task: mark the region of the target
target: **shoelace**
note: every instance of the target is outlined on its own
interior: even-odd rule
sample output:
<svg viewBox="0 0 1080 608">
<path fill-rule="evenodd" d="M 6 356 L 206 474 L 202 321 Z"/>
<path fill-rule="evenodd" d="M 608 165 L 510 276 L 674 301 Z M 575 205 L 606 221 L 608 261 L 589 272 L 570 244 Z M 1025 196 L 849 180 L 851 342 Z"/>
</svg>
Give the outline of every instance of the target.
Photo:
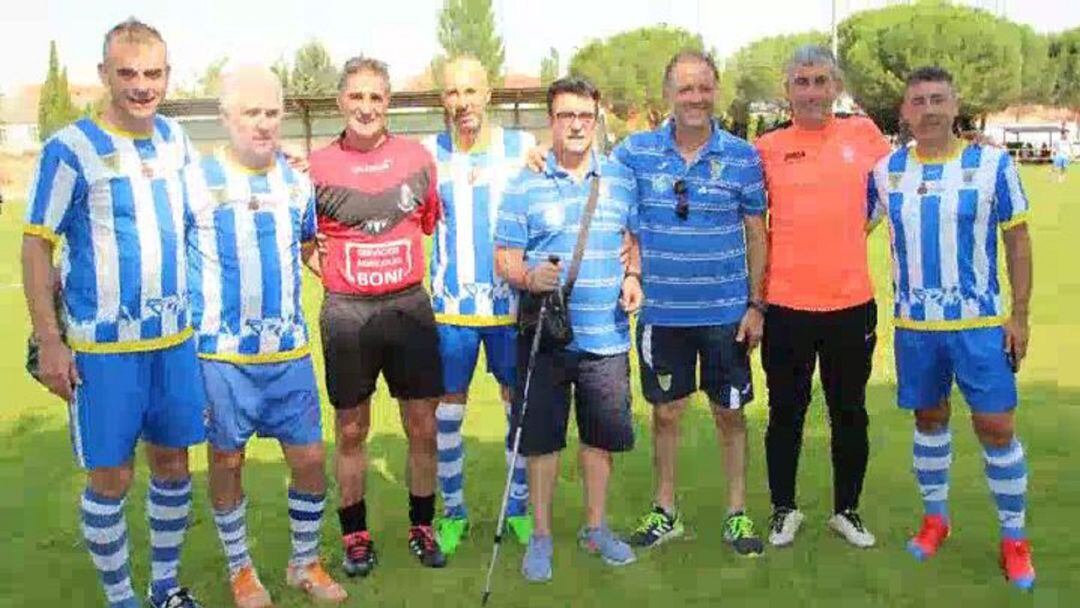
<svg viewBox="0 0 1080 608">
<path fill-rule="evenodd" d="M 190 595 L 189 591 L 185 588 L 181 588 L 170 596 L 167 600 L 163 608 L 183 608 L 187 606 L 199 606 Z"/>
<path fill-rule="evenodd" d="M 925 524 L 916 536 L 917 540 L 924 544 L 937 544 L 945 537 L 945 531 L 943 527 L 935 524 Z"/>
<path fill-rule="evenodd" d="M 320 564 L 316 562 L 306 567 L 305 570 L 309 581 L 311 581 L 315 586 L 322 587 L 330 586 L 333 582 L 328 573 L 322 568 Z"/>
<path fill-rule="evenodd" d="M 1007 556 L 1011 554 L 1019 558 L 1027 558 L 1030 554 L 1030 547 L 1021 543 L 1010 543 L 1006 552 Z"/>
<path fill-rule="evenodd" d="M 369 555 L 372 543 L 369 537 L 358 537 L 358 542 L 350 544 L 347 548 L 347 552 L 348 558 L 352 561 L 364 561 Z"/>
<path fill-rule="evenodd" d="M 770 519 L 770 529 L 778 534 L 782 531 L 784 522 L 791 511 L 790 509 L 780 509 L 773 513 Z"/>
<path fill-rule="evenodd" d="M 432 529 L 426 526 L 419 526 L 414 529 L 413 538 L 414 542 L 418 540 L 424 553 L 429 553 L 433 552 L 436 546 L 436 541 Z"/>
<path fill-rule="evenodd" d="M 662 529 L 668 527 L 668 518 L 664 515 L 654 511 L 645 516 L 636 531 L 642 534 L 648 534 L 654 529 Z"/>
<path fill-rule="evenodd" d="M 729 518 L 728 522 L 728 526 L 731 532 L 731 537 L 738 538 L 753 536 L 753 523 L 751 519 L 744 515 L 740 515 Z"/>
<path fill-rule="evenodd" d="M 852 511 L 844 511 L 841 515 L 847 519 L 859 532 L 865 532 L 865 528 L 862 521 L 860 517 L 856 512 Z"/>
</svg>

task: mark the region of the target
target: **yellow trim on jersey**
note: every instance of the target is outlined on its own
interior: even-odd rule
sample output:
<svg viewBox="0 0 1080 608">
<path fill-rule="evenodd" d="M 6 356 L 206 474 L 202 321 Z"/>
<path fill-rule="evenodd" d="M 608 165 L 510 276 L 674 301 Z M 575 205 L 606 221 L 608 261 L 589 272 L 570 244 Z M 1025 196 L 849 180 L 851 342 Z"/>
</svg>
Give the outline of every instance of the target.
<svg viewBox="0 0 1080 608">
<path fill-rule="evenodd" d="M 487 152 L 491 143 L 491 127 L 490 127 L 488 118 L 486 115 L 482 117 L 481 129 L 472 147 L 467 151 L 462 149 L 457 131 L 453 123 L 450 128 L 452 143 L 454 153 L 479 154 Z"/>
<path fill-rule="evenodd" d="M 117 342 L 108 342 L 98 343 L 69 340 L 69 347 L 75 351 L 96 354 L 116 354 L 131 353 L 166 349 L 179 345 L 191 338 L 193 334 L 193 329 L 189 327 L 176 334 L 152 339 Z"/>
<path fill-rule="evenodd" d="M 299 348 L 287 351 L 252 355 L 231 353 L 223 354 L 199 353 L 198 357 L 203 360 L 227 362 L 241 364 L 262 364 L 279 363 L 302 358 L 310 355 L 310 350 L 308 345 Z"/>
<path fill-rule="evenodd" d="M 215 152 L 215 156 L 223 161 L 226 166 L 244 174 L 255 176 L 266 175 L 272 171 L 276 164 L 276 153 L 267 166 L 259 169 L 252 168 L 245 165 L 238 159 L 232 148 L 225 146 L 219 146 Z"/>
<path fill-rule="evenodd" d="M 894 318 L 894 324 L 897 328 L 932 331 L 950 331 L 1001 326 L 1005 320 L 1001 315 L 992 317 L 982 317 L 970 319 L 922 321 L 900 318 Z"/>
<path fill-rule="evenodd" d="M 153 135 L 153 126 L 148 132 L 137 132 L 129 131 L 107 123 L 99 114 L 92 119 L 95 124 L 100 128 L 110 134 L 130 139 L 150 139 Z"/>
<path fill-rule="evenodd" d="M 512 325 L 516 322 L 512 315 L 482 316 L 455 314 L 450 314 L 436 313 L 435 318 L 436 322 L 449 325 L 454 325 L 470 327 L 491 327 Z"/>
<path fill-rule="evenodd" d="M 51 229 L 45 226 L 30 224 L 26 224 L 23 228 L 23 234 L 38 237 L 50 241 L 53 245 L 57 245 L 62 238 Z"/>
<path fill-rule="evenodd" d="M 928 157 L 924 157 L 919 154 L 917 149 L 917 145 L 914 145 L 909 148 L 911 154 L 914 159 L 921 164 L 943 164 L 960 158 L 963 152 L 966 147 L 966 143 L 962 140 L 956 139 L 953 143 L 950 151 L 944 155 Z"/>
<path fill-rule="evenodd" d="M 1027 222 L 1029 213 L 1027 210 L 1013 216 L 1010 220 L 1000 223 L 1001 230 L 1006 231 L 1019 225 Z"/>
</svg>

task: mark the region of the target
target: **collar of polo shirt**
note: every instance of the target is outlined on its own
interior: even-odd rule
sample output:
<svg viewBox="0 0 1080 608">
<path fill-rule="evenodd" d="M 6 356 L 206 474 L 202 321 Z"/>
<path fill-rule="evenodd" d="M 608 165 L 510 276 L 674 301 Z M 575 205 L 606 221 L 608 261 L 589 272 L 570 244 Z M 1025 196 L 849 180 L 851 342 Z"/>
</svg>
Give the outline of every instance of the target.
<svg viewBox="0 0 1080 608">
<path fill-rule="evenodd" d="M 554 148 L 548 152 L 545 168 L 545 174 L 549 177 L 572 177 L 569 172 L 558 164 Z M 595 148 L 590 150 L 589 169 L 585 174 L 584 179 L 594 175 L 598 177 L 602 175 L 600 160 Z"/>
<path fill-rule="evenodd" d="M 723 134 L 726 132 L 716 118 L 711 120 L 712 132 L 704 151 L 708 153 L 722 154 L 724 149 Z M 664 135 L 665 142 L 665 146 L 668 151 L 678 153 L 678 150 L 675 139 L 675 123 L 673 118 L 668 118 L 663 124 L 661 129 Z"/>
</svg>

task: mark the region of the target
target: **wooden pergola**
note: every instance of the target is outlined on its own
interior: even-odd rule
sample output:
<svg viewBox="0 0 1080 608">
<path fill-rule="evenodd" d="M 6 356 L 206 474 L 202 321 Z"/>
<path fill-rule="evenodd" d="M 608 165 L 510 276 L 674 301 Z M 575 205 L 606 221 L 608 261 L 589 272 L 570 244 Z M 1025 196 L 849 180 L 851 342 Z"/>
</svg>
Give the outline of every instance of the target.
<svg viewBox="0 0 1080 608">
<path fill-rule="evenodd" d="M 306 150 L 310 153 L 312 136 L 312 116 L 333 114 L 338 111 L 336 96 L 287 96 L 285 100 L 286 112 L 299 117 L 303 124 Z M 515 123 L 520 123 L 520 110 L 523 105 L 546 104 L 546 88 L 537 87 L 533 88 L 503 88 L 493 89 L 491 93 L 491 106 L 512 107 Z M 206 98 L 165 100 L 158 111 L 166 115 L 179 118 L 216 116 L 219 112 L 218 99 Z M 391 94 L 391 109 L 433 109 L 442 107 L 440 91 L 435 90 L 415 92 L 399 92 Z"/>
</svg>

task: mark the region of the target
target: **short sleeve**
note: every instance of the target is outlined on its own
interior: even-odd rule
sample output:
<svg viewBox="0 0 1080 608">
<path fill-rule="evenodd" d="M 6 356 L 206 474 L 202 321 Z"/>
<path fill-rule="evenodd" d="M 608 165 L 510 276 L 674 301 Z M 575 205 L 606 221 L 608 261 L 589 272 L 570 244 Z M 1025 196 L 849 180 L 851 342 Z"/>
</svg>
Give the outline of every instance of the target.
<svg viewBox="0 0 1080 608">
<path fill-rule="evenodd" d="M 740 168 L 739 184 L 740 200 L 740 210 L 743 215 L 761 215 L 765 214 L 767 207 L 765 192 L 763 166 L 760 155 L 756 149 L 750 148 L 751 153 L 747 157 L 746 166 Z"/>
<path fill-rule="evenodd" d="M 301 241 L 306 242 L 315 240 L 317 232 L 316 209 L 316 200 L 313 187 L 309 183 L 307 187 L 307 201 L 305 205 L 301 220 Z"/>
<path fill-rule="evenodd" d="M 58 139 L 52 139 L 47 143 L 42 151 L 31 182 L 26 211 L 24 233 L 36 236 L 55 242 L 66 232 L 69 224 L 70 212 L 76 202 L 86 199 L 88 192 L 87 183 L 77 156 L 67 145 Z"/>
<path fill-rule="evenodd" d="M 424 203 L 421 212 L 421 226 L 424 234 L 429 235 L 433 234 L 436 225 L 442 215 L 442 210 L 438 190 L 438 178 L 436 164 L 428 153 L 428 179 L 427 188 L 424 197 Z"/>
<path fill-rule="evenodd" d="M 868 176 L 867 197 L 867 222 L 872 225 L 876 225 L 881 220 L 884 215 L 884 200 L 878 188 L 877 181 L 876 172 L 872 171 Z"/>
<path fill-rule="evenodd" d="M 1002 230 L 1007 230 L 1026 221 L 1029 210 L 1029 201 L 1023 189 L 1016 166 L 1009 154 L 1002 152 L 998 165 L 994 197 L 994 206 L 995 218 Z"/>
<path fill-rule="evenodd" d="M 525 249 L 528 243 L 527 192 L 528 169 L 523 169 L 512 180 L 504 191 L 502 201 L 498 211 L 495 234 L 495 245 L 501 247 L 519 249 Z"/>
</svg>

